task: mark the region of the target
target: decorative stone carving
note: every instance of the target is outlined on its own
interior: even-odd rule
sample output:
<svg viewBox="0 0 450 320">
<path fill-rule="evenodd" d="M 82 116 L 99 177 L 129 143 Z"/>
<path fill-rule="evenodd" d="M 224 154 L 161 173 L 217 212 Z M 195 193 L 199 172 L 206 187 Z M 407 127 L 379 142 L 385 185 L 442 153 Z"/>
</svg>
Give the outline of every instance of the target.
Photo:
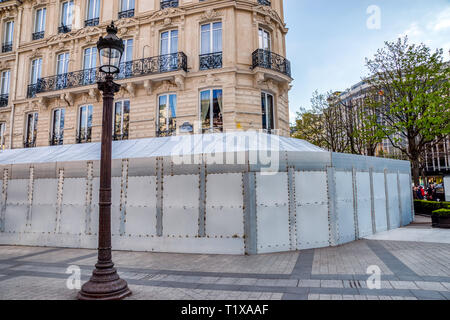
<svg viewBox="0 0 450 320">
<path fill-rule="evenodd" d="M 151 95 L 152 94 L 153 86 L 153 82 L 150 80 L 145 80 L 144 83 L 144 88 L 146 91 L 148 95 Z"/>
<path fill-rule="evenodd" d="M 179 90 L 184 90 L 185 86 L 185 80 L 184 76 L 178 75 L 176 76 L 175 77 L 175 83 L 177 86 Z"/>
<path fill-rule="evenodd" d="M 218 11 L 215 10 L 210 8 L 211 9 L 207 9 L 200 17 L 200 21 L 203 22 L 216 19 L 221 16 L 222 16 L 222 12 Z"/>
<path fill-rule="evenodd" d="M 136 92 L 135 91 L 136 87 L 134 83 L 130 82 L 131 83 L 127 83 L 126 88 L 127 91 L 131 97 L 135 97 Z"/>
</svg>

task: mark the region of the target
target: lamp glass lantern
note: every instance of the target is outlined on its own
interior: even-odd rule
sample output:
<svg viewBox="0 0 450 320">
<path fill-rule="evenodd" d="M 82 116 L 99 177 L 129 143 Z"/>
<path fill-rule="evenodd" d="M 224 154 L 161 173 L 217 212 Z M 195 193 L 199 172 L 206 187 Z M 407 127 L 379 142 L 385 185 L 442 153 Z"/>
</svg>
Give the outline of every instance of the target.
<svg viewBox="0 0 450 320">
<path fill-rule="evenodd" d="M 100 59 L 100 71 L 108 75 L 119 73 L 120 69 L 120 64 L 124 50 L 124 45 L 122 40 L 117 37 L 117 29 L 112 22 L 107 28 L 107 34 L 105 37 L 101 37 L 97 43 L 97 48 L 99 53 Z"/>
</svg>

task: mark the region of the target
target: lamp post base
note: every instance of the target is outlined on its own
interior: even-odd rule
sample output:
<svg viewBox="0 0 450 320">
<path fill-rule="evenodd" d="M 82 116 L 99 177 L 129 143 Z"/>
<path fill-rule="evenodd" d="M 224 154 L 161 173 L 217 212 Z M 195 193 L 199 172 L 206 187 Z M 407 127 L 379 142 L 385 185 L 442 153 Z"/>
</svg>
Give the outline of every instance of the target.
<svg viewBox="0 0 450 320">
<path fill-rule="evenodd" d="M 82 288 L 77 297 L 80 300 L 120 300 L 132 294 L 131 290 L 129 289 L 126 281 L 120 278 L 112 264 L 106 268 L 101 268 L 97 265 L 90 280 L 82 286 Z"/>
</svg>

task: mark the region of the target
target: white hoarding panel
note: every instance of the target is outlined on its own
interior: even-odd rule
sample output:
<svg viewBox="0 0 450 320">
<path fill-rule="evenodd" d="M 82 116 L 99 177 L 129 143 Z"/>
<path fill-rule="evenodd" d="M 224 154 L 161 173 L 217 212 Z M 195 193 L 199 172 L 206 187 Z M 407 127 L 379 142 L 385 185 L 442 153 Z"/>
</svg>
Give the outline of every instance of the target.
<svg viewBox="0 0 450 320">
<path fill-rule="evenodd" d="M 5 218 L 5 231 L 8 232 L 20 233 L 25 231 L 26 227 L 26 221 L 28 206 L 24 204 L 10 204 L 6 207 Z"/>
<path fill-rule="evenodd" d="M 51 233 L 55 233 L 56 221 L 56 205 L 48 204 L 40 204 L 38 205 L 33 205 L 32 210 L 31 223 L 32 231 L 34 232 Z"/>
<path fill-rule="evenodd" d="M 58 179 L 37 179 L 34 181 L 33 192 L 33 206 L 42 205 L 42 204 L 49 205 L 54 205 L 56 208 L 57 201 L 58 183 Z M 71 189 L 71 192 L 75 194 L 74 190 L 78 189 Z M 82 191 L 79 193 L 83 193 Z"/>
<path fill-rule="evenodd" d="M 373 173 L 373 180 L 374 206 L 375 214 L 376 232 L 382 232 L 387 230 L 387 226 L 386 203 L 385 180 L 384 173 Z"/>
<path fill-rule="evenodd" d="M 242 177 L 242 173 L 229 173 L 227 174 L 211 174 L 207 176 L 206 191 L 206 235 L 210 237 L 243 237 L 244 233 L 243 200 Z"/>
<path fill-rule="evenodd" d="M 257 251 L 260 253 L 288 251 L 290 247 L 289 228 L 288 190 L 287 179 L 288 181 L 287 173 L 279 173 L 267 175 L 256 173 L 256 190 L 257 212 Z"/>
<path fill-rule="evenodd" d="M 64 234 L 71 234 L 76 235 L 84 233 L 85 223 L 85 205 L 76 205 L 70 204 L 68 205 L 63 205 L 62 209 L 61 216 L 60 232 Z"/>
<path fill-rule="evenodd" d="M 127 201 L 126 210 L 125 235 L 142 236 L 152 236 L 156 235 L 156 204 L 157 200 L 156 193 L 156 177 L 129 177 L 128 180 Z"/>
<path fill-rule="evenodd" d="M 337 171 L 335 174 L 336 192 L 336 206 L 338 238 L 338 243 L 341 244 L 353 241 L 355 240 L 355 227 L 354 214 L 353 191 L 353 183 L 352 172 L 341 172 Z"/>
<path fill-rule="evenodd" d="M 86 179 L 76 178 L 64 178 L 63 193 L 63 205 L 73 205 L 84 206 L 86 199 L 87 186 Z"/>
<path fill-rule="evenodd" d="M 450 202 L 450 176 L 445 176 L 444 179 L 445 196 L 445 201 Z"/>
<path fill-rule="evenodd" d="M 321 247 L 325 247 L 329 245 L 329 224 L 327 174 L 326 172 L 295 172 L 295 187 L 296 207 L 297 213 L 296 220 L 296 224 L 298 244 L 298 250 Z"/>
<path fill-rule="evenodd" d="M 411 193 L 412 183 L 408 174 L 400 174 L 400 183 L 402 211 L 402 224 L 403 226 L 408 225 L 412 222 L 412 206 Z"/>
<path fill-rule="evenodd" d="M 7 205 L 12 204 L 28 204 L 28 196 L 29 180 L 27 179 L 19 179 L 15 180 L 12 180 L 8 181 L 7 198 Z"/>
<path fill-rule="evenodd" d="M 359 234 L 360 238 L 373 234 L 372 224 L 371 209 L 371 199 L 370 180 L 370 176 L 368 172 L 356 172 L 357 198 L 357 210 L 358 220 Z"/>
<path fill-rule="evenodd" d="M 399 208 L 399 200 L 397 180 L 397 174 L 388 173 L 387 177 L 388 193 L 389 204 L 389 208 L 390 228 L 392 229 L 399 228 L 401 225 Z"/>
<path fill-rule="evenodd" d="M 199 175 L 180 175 L 178 176 L 164 176 L 163 185 L 163 232 L 164 236 L 173 237 L 194 237 L 198 235 L 199 223 Z"/>
</svg>

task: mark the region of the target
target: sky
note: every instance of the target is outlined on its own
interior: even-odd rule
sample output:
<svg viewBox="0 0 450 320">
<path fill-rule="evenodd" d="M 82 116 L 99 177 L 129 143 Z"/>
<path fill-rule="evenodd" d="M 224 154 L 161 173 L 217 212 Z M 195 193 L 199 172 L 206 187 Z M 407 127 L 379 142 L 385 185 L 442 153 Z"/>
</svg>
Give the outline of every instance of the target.
<svg viewBox="0 0 450 320">
<path fill-rule="evenodd" d="M 365 58 L 371 58 L 379 48 L 383 47 L 385 41 L 395 41 L 398 37 L 408 35 L 411 43 L 424 43 L 433 49 L 443 48 L 445 60 L 449 60 L 450 40 L 450 0 L 284 0 L 285 18 L 289 31 L 286 39 L 287 49 L 287 57 L 292 63 L 293 86 L 289 94 L 290 102 L 290 122 L 294 122 L 297 111 L 302 107 L 309 109 L 313 92 L 342 91 L 357 83 L 368 73 L 365 64 Z"/>
</svg>

